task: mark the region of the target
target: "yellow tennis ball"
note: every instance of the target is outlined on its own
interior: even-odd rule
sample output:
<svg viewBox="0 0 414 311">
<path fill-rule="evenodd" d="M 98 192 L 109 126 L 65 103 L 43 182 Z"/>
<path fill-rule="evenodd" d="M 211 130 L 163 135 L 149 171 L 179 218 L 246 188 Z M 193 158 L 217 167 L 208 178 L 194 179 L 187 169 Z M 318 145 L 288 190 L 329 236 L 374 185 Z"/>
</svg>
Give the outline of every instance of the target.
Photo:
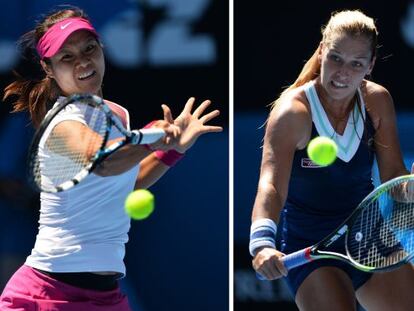
<svg viewBox="0 0 414 311">
<path fill-rule="evenodd" d="M 311 160 L 315 163 L 321 166 L 327 166 L 331 164 L 335 161 L 337 154 L 337 150 L 338 148 L 335 142 L 331 139 L 327 137 L 320 136 L 311 140 L 308 145 L 307 150 L 308 155 Z"/>
<path fill-rule="evenodd" d="M 144 189 L 140 189 L 132 192 L 127 196 L 125 203 L 125 211 L 132 219 L 137 220 L 142 220 L 146 218 L 153 212 L 154 208 L 154 195 L 149 191 Z"/>
</svg>

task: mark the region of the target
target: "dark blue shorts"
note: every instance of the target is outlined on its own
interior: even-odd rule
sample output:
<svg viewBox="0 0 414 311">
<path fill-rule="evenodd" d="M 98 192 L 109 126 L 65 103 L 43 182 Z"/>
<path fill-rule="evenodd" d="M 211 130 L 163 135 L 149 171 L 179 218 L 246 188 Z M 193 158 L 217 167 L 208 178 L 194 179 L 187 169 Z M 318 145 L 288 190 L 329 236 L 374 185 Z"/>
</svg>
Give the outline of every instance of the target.
<svg viewBox="0 0 414 311">
<path fill-rule="evenodd" d="M 344 219 L 335 217 L 331 219 L 327 218 L 313 217 L 308 215 L 300 220 L 296 216 L 287 218 L 287 214 L 281 217 L 278 228 L 277 241 L 277 248 L 285 254 L 289 254 L 317 243 L 334 230 L 342 223 Z M 345 272 L 351 280 L 355 291 L 370 279 L 372 273 L 360 271 L 348 263 L 333 259 L 320 259 L 290 270 L 287 277 L 284 278 L 293 296 L 295 297 L 298 289 L 307 276 L 316 269 L 327 266 L 336 267 Z M 344 238 L 341 238 L 330 246 L 328 250 L 345 254 Z"/>
<path fill-rule="evenodd" d="M 332 259 L 320 259 L 300 267 L 290 270 L 288 276 L 284 278 L 294 298 L 295 297 L 298 289 L 307 276 L 317 269 L 321 267 L 327 267 L 325 266 L 335 267 L 339 268 L 347 274 L 351 280 L 355 291 L 360 287 L 367 282 L 372 275 L 372 273 L 365 272 L 358 270 L 347 263 Z"/>
</svg>

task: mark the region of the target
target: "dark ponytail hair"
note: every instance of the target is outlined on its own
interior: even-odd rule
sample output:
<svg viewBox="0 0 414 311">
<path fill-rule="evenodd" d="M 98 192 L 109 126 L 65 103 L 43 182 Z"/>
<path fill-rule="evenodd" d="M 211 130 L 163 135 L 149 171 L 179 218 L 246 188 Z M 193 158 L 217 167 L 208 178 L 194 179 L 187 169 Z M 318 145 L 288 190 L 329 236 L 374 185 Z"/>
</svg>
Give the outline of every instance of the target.
<svg viewBox="0 0 414 311">
<path fill-rule="evenodd" d="M 89 19 L 82 9 L 72 6 L 65 6 L 65 8 L 60 7 L 42 18 L 37 24 L 35 28 L 21 36 L 17 44 L 24 61 L 30 62 L 31 68 L 30 72 L 19 72 L 15 71 L 16 80 L 5 87 L 3 101 L 12 96 L 17 96 L 17 98 L 13 103 L 13 112 L 18 112 L 27 110 L 30 114 L 34 126 L 38 127 L 45 115 L 50 104 L 55 102 L 61 92 L 55 81 L 47 76 L 40 65 L 40 58 L 36 50 L 36 46 L 41 37 L 46 33 L 46 31 L 56 23 L 67 18 L 74 17 L 80 17 Z M 45 58 L 44 61 L 49 64 L 49 59 Z"/>
</svg>

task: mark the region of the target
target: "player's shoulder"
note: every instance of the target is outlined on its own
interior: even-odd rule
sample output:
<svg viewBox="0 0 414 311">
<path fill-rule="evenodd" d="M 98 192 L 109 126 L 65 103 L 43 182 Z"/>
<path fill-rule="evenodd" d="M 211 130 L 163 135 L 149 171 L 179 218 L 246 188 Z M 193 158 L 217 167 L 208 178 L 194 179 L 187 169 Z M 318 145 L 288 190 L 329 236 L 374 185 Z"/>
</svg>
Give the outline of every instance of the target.
<svg viewBox="0 0 414 311">
<path fill-rule="evenodd" d="M 124 107 L 120 105 L 117 103 L 104 99 L 105 104 L 108 105 L 112 112 L 114 114 L 119 117 L 123 124 L 128 130 L 130 121 L 129 111 Z"/>
<path fill-rule="evenodd" d="M 114 109 L 118 108 L 119 109 L 127 110 L 126 108 L 118 103 L 116 103 L 107 99 L 104 99 L 104 102 L 111 108 L 117 107 Z"/>
<path fill-rule="evenodd" d="M 361 86 L 361 91 L 366 102 L 367 106 L 371 106 L 376 105 L 376 106 L 383 105 L 388 105 L 392 104 L 392 98 L 390 92 L 383 86 L 377 83 L 368 80 L 364 80 Z"/>
<path fill-rule="evenodd" d="M 297 119 L 306 119 L 310 118 L 310 109 L 304 92 L 301 86 L 297 88 L 293 89 L 283 93 L 279 99 L 275 103 L 272 111 L 276 116 L 281 117 L 287 117 Z"/>
<path fill-rule="evenodd" d="M 364 98 L 366 108 L 373 122 L 375 129 L 379 129 L 381 123 L 385 120 L 394 120 L 395 111 L 394 106 L 393 100 L 389 91 L 383 86 L 374 82 L 364 80 L 361 89 L 362 94 Z"/>
<path fill-rule="evenodd" d="M 268 129 L 283 132 L 292 136 L 296 136 L 300 138 L 299 140 L 306 136 L 310 132 L 312 125 L 312 120 L 310 110 L 306 100 L 303 90 L 299 87 L 284 93 L 275 103 L 269 116 L 268 121 Z"/>
</svg>

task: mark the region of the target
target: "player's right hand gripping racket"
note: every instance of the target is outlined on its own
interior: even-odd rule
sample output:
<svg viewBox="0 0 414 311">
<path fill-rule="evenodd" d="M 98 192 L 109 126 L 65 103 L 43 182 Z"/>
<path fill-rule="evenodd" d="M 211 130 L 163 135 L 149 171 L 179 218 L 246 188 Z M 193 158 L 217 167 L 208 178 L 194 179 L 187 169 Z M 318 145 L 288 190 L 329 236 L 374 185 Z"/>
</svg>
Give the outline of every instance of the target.
<svg viewBox="0 0 414 311">
<path fill-rule="evenodd" d="M 66 190 L 76 185 L 82 180 L 110 155 L 127 144 L 151 144 L 166 135 L 162 129 L 145 129 L 129 131 L 125 127 L 120 119 L 113 113 L 108 105 L 98 96 L 89 94 L 75 94 L 65 99 L 48 112 L 34 136 L 28 153 L 29 179 L 38 190 L 46 192 L 58 192 Z M 110 134 L 115 128 L 123 135 L 122 139 L 109 140 Z"/>
<path fill-rule="evenodd" d="M 328 258 L 342 260 L 361 270 L 369 272 L 390 270 L 410 261 L 414 256 L 414 175 L 405 175 L 390 180 L 377 187 L 363 200 L 343 224 L 320 242 L 314 245 L 287 255 L 281 258 L 285 266 L 289 270 L 318 259 Z M 338 253 L 327 250 L 329 246 L 343 236 L 345 237 L 345 254 Z"/>
</svg>

